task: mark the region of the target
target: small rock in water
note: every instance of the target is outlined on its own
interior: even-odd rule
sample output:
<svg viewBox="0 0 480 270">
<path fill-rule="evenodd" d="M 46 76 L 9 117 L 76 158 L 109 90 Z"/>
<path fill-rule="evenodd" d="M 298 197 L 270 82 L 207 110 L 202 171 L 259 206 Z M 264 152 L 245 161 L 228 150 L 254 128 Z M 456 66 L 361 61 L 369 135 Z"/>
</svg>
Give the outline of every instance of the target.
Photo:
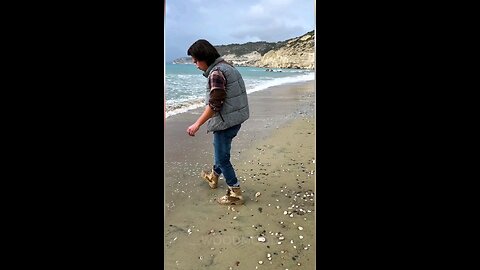
<svg viewBox="0 0 480 270">
<path fill-rule="evenodd" d="M 262 193 L 258 192 L 255 194 L 255 197 L 259 197 L 261 194 Z"/>
<path fill-rule="evenodd" d="M 298 228 L 299 230 L 303 230 L 303 227 L 299 226 Z"/>
<path fill-rule="evenodd" d="M 257 262 L 261 265 L 262 263 L 263 265 L 263 261 L 262 261 Z"/>
<path fill-rule="evenodd" d="M 258 236 L 258 241 L 261 242 L 265 242 L 266 240 L 266 238 L 262 236 L 260 236 L 259 238 Z"/>
<path fill-rule="evenodd" d="M 235 216 L 232 218 L 235 220 L 238 218 Z"/>
<path fill-rule="evenodd" d="M 298 237 L 301 239 L 305 238 L 301 235 Z"/>
</svg>

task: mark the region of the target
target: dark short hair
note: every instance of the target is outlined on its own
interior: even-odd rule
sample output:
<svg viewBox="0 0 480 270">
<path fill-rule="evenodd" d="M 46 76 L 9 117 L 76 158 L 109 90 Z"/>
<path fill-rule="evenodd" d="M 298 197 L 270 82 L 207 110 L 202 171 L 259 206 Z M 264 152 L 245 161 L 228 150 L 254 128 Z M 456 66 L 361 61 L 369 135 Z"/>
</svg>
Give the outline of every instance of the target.
<svg viewBox="0 0 480 270">
<path fill-rule="evenodd" d="M 195 58 L 200 61 L 205 61 L 209 67 L 214 62 L 220 55 L 214 46 L 206 40 L 202 39 L 200 39 L 191 45 L 186 54 Z"/>
</svg>

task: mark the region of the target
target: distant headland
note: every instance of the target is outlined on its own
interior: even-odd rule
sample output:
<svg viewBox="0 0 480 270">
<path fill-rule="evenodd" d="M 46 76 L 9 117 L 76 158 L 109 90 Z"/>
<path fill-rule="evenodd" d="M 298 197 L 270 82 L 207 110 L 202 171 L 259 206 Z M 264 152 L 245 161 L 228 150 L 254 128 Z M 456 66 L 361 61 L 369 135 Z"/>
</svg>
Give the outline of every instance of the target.
<svg viewBox="0 0 480 270">
<path fill-rule="evenodd" d="M 310 31 L 304 35 L 275 43 L 262 41 L 258 42 L 250 42 L 242 44 L 217 45 L 215 46 L 222 57 L 227 61 L 237 66 L 249 66 L 269 68 L 283 68 L 314 69 L 315 63 L 315 31 Z M 172 64 L 192 64 L 191 57 L 184 57 L 173 60 Z"/>
</svg>

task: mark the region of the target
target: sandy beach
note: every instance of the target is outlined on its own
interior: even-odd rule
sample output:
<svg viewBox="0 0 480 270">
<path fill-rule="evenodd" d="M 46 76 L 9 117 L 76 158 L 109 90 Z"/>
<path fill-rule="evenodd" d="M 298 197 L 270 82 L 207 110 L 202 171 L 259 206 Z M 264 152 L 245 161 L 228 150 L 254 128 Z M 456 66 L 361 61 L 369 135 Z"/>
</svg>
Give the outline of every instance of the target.
<svg viewBox="0 0 480 270">
<path fill-rule="evenodd" d="M 206 269 L 315 269 L 315 174 L 316 163 L 315 142 L 315 82 L 285 84 L 249 94 L 250 119 L 245 122 L 232 144 L 231 159 L 242 187 L 245 204 L 240 206 L 220 206 L 214 200 L 226 193 L 225 179 L 220 178 L 219 187 L 213 191 L 200 177 L 200 170 L 211 169 L 213 158 L 212 134 L 206 134 L 205 126 L 201 127 L 195 137 L 188 136 L 186 130 L 198 117 L 204 109 L 199 109 L 167 118 L 164 137 L 165 149 L 165 222 L 164 227 L 165 269 L 199 270 Z"/>
</svg>

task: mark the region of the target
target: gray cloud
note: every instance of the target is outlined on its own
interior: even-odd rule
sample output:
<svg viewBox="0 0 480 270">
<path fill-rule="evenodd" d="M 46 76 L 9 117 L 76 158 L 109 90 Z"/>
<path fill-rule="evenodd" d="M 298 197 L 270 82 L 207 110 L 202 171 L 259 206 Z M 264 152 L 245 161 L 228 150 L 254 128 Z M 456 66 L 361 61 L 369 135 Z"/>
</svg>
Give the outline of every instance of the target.
<svg viewBox="0 0 480 270">
<path fill-rule="evenodd" d="M 275 42 L 301 35 L 315 28 L 314 9 L 314 0 L 263 0 L 257 1 L 251 0 L 237 1 L 233 0 L 217 1 L 182 0 L 167 0 L 167 6 L 165 33 L 166 55 L 167 61 L 186 56 L 186 51 L 191 44 L 198 39 L 203 38 L 208 40 L 215 45 L 261 41 Z"/>
</svg>

